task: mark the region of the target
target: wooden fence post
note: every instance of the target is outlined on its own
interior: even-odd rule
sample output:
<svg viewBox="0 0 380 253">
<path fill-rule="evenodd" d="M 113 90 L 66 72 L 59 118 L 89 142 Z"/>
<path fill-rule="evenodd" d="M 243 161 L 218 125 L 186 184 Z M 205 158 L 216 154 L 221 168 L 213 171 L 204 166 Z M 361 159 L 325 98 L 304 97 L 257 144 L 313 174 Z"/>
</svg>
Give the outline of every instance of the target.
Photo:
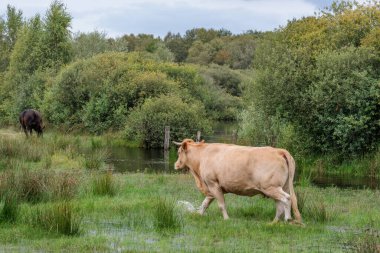
<svg viewBox="0 0 380 253">
<path fill-rule="evenodd" d="M 201 136 L 201 131 L 197 131 L 196 142 L 200 142 Z"/>
<path fill-rule="evenodd" d="M 233 130 L 232 133 L 232 143 L 235 144 L 237 143 L 237 130 Z"/>
<path fill-rule="evenodd" d="M 170 144 L 170 126 L 165 126 L 165 130 L 164 145 L 164 150 L 169 150 Z"/>
<path fill-rule="evenodd" d="M 165 126 L 164 146 L 164 162 L 165 170 L 169 170 L 169 157 L 170 139 L 170 126 Z"/>
</svg>

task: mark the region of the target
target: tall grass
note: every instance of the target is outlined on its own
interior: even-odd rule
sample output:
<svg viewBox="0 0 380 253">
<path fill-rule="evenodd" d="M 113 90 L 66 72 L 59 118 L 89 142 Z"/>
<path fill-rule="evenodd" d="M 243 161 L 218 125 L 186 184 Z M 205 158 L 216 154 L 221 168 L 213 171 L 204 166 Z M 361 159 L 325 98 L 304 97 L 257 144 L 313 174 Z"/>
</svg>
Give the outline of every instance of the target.
<svg viewBox="0 0 380 253">
<path fill-rule="evenodd" d="M 153 209 L 154 211 L 153 215 L 154 227 L 157 232 L 163 233 L 172 231 L 176 231 L 180 230 L 183 226 L 182 220 L 178 213 L 176 213 L 174 201 L 161 198 L 159 198 L 154 205 Z"/>
<path fill-rule="evenodd" d="M 22 169 L 17 171 L 6 171 L 0 174 L 0 197 L 5 195 L 10 192 L 21 201 L 36 203 L 43 201 L 69 199 L 74 198 L 78 191 L 81 174 L 77 172 L 64 172 L 45 170 L 41 169 L 37 170 Z"/>
<path fill-rule="evenodd" d="M 95 195 L 99 195 L 106 196 L 104 195 L 113 196 L 116 194 L 116 186 L 111 172 L 107 172 L 106 174 L 96 175 L 93 180 L 92 183 L 92 190 Z"/>
<path fill-rule="evenodd" d="M 96 149 L 94 150 L 88 154 L 85 155 L 85 160 L 84 164 L 85 168 L 92 170 L 96 170 L 102 168 L 102 167 L 105 163 L 104 161 L 107 159 L 108 155 L 108 151 L 105 149 Z"/>
<path fill-rule="evenodd" d="M 47 205 L 39 206 L 35 208 L 31 211 L 30 222 L 31 226 L 36 226 L 46 230 L 49 232 L 72 236 L 80 234 L 81 228 L 81 218 L 79 214 L 70 202 L 64 201 L 65 202 L 58 203 L 51 205 Z"/>
<path fill-rule="evenodd" d="M 10 192 L 4 196 L 2 203 L 3 201 L 2 207 L 0 204 L 0 222 L 8 222 L 12 223 L 16 221 L 19 211 L 19 203 L 18 199 L 16 195 Z"/>
<path fill-rule="evenodd" d="M 41 139 L 37 138 L 22 139 L 20 138 L 0 138 L 0 156 L 5 157 L 8 159 L 13 158 L 21 159 L 22 160 L 32 162 L 37 162 L 41 160 L 45 156 L 50 154 L 49 146 L 46 146 Z"/>
<path fill-rule="evenodd" d="M 306 191 L 297 191 L 298 208 L 301 213 L 303 217 L 310 221 L 318 223 L 325 223 L 333 220 L 337 215 L 335 211 L 330 206 L 326 204 L 322 197 L 314 193 L 313 195 Z"/>
</svg>

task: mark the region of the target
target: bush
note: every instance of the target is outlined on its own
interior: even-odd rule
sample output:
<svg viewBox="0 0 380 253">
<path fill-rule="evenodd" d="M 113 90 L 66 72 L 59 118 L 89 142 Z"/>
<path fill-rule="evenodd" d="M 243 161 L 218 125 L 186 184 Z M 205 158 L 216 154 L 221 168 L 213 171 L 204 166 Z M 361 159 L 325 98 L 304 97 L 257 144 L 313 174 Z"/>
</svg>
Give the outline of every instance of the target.
<svg viewBox="0 0 380 253">
<path fill-rule="evenodd" d="M 171 131 L 170 134 L 171 140 L 181 140 L 185 138 L 195 137 L 197 130 L 207 133 L 210 131 L 209 126 L 210 124 L 206 117 L 203 106 L 195 102 L 191 102 L 187 103 L 177 96 L 162 96 L 157 98 L 147 99 L 143 105 L 131 112 L 127 120 L 126 133 L 127 139 L 139 141 L 142 146 L 149 148 L 163 147 L 164 139 L 164 130 L 165 126 L 170 126 Z"/>
<path fill-rule="evenodd" d="M 43 110 L 49 121 L 58 125 L 62 125 L 70 130 L 75 129 L 85 129 L 93 133 L 100 134 L 110 129 L 116 130 L 124 127 L 126 117 L 131 108 L 141 105 L 145 99 L 171 94 L 180 94 L 184 97 L 191 98 L 194 90 L 201 84 L 201 80 L 194 69 L 190 67 L 178 66 L 168 63 L 157 62 L 149 58 L 145 58 L 146 55 L 137 53 L 120 53 L 110 52 L 95 56 L 91 58 L 77 61 L 64 68 L 56 78 L 51 88 L 46 92 Z"/>
<path fill-rule="evenodd" d="M 379 70 L 380 62 L 377 56 L 369 50 L 363 49 L 348 48 L 335 52 L 327 52 L 320 55 L 317 59 L 317 66 L 315 72 L 315 81 L 306 94 L 308 103 L 309 113 L 304 116 L 303 129 L 310 135 L 315 137 L 315 145 L 321 152 L 335 151 L 342 155 L 347 155 L 363 154 L 368 151 L 372 151 L 376 149 L 380 139 L 380 127 L 379 123 L 380 115 L 380 87 L 379 82 L 380 78 L 380 74 Z"/>
<path fill-rule="evenodd" d="M 206 68 L 202 68 L 202 75 L 203 75 L 205 79 L 211 79 L 214 84 L 223 89 L 228 93 L 234 96 L 241 96 L 242 94 L 242 89 L 241 85 L 242 79 L 237 72 L 228 68 L 229 67 L 214 65 L 209 66 L 211 67 Z"/>
<path fill-rule="evenodd" d="M 379 84 L 380 76 L 379 68 L 380 62 L 377 53 L 374 49 L 347 47 L 340 49 L 325 51 L 316 55 L 310 55 L 305 48 L 289 48 L 279 35 L 261 44 L 256 51 L 257 68 L 253 96 L 253 101 L 268 118 L 275 117 L 286 120 L 295 126 L 298 135 L 313 141 L 306 141 L 305 146 L 317 153 L 326 153 L 333 152 L 343 158 L 353 157 L 376 149 L 380 139 L 380 127 L 379 123 L 380 113 L 380 88 Z"/>
</svg>

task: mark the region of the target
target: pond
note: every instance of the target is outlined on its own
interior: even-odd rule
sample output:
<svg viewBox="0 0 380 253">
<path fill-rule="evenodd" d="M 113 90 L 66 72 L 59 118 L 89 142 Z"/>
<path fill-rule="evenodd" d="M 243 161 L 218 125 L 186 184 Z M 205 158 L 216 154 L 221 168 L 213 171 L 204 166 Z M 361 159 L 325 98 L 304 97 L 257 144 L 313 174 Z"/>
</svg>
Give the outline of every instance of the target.
<svg viewBox="0 0 380 253">
<path fill-rule="evenodd" d="M 175 147 L 172 147 L 167 153 L 162 149 L 149 149 L 122 147 L 111 147 L 110 150 L 111 155 L 107 162 L 113 165 L 114 170 L 121 173 L 128 172 L 161 173 L 182 173 L 184 172 L 174 170 L 174 164 L 177 159 L 177 151 Z M 312 177 L 312 183 L 320 187 L 335 186 L 343 188 L 361 188 L 380 189 L 380 178 L 368 177 L 353 177 L 350 175 L 341 174 L 343 175 L 325 176 Z M 237 125 L 233 123 L 223 123 L 216 126 L 213 134 L 200 137 L 206 141 L 213 143 L 217 142 L 224 143 L 230 143 L 234 142 Z"/>
<path fill-rule="evenodd" d="M 124 147 L 110 147 L 110 157 L 107 162 L 113 165 L 115 172 L 127 172 L 168 173 L 177 173 L 174 169 L 174 164 L 177 158 L 177 152 L 176 147 L 173 146 L 167 153 L 162 149 L 148 149 Z M 236 123 L 219 123 L 215 125 L 213 134 L 204 136 L 201 133 L 201 139 L 213 143 L 217 142 L 222 143 L 230 143 L 234 141 L 234 139 L 237 127 Z"/>
</svg>

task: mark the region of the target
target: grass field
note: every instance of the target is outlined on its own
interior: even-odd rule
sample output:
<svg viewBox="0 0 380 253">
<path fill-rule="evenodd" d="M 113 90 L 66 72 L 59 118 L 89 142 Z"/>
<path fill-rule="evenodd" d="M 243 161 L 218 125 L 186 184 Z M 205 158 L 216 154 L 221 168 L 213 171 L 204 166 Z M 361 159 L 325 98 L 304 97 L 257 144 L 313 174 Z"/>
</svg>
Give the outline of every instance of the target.
<svg viewBox="0 0 380 253">
<path fill-rule="evenodd" d="M 61 135 L 47 135 L 42 139 L 32 138 L 28 140 L 11 132 L 7 135 L 2 134 L 0 140 L 0 252 L 380 252 L 380 191 L 314 187 L 297 184 L 296 189 L 305 227 L 283 223 L 269 225 L 275 214 L 275 206 L 272 200 L 258 196 L 250 198 L 228 194 L 225 201 L 231 220 L 224 221 L 216 203 L 211 204 L 204 217 L 189 211 L 177 201 L 187 201 L 196 207 L 200 205 L 203 198 L 196 188 L 192 176 L 188 174 L 145 174 L 141 173 L 113 174 L 102 160 L 107 152 L 95 137 L 69 137 Z"/>
</svg>

